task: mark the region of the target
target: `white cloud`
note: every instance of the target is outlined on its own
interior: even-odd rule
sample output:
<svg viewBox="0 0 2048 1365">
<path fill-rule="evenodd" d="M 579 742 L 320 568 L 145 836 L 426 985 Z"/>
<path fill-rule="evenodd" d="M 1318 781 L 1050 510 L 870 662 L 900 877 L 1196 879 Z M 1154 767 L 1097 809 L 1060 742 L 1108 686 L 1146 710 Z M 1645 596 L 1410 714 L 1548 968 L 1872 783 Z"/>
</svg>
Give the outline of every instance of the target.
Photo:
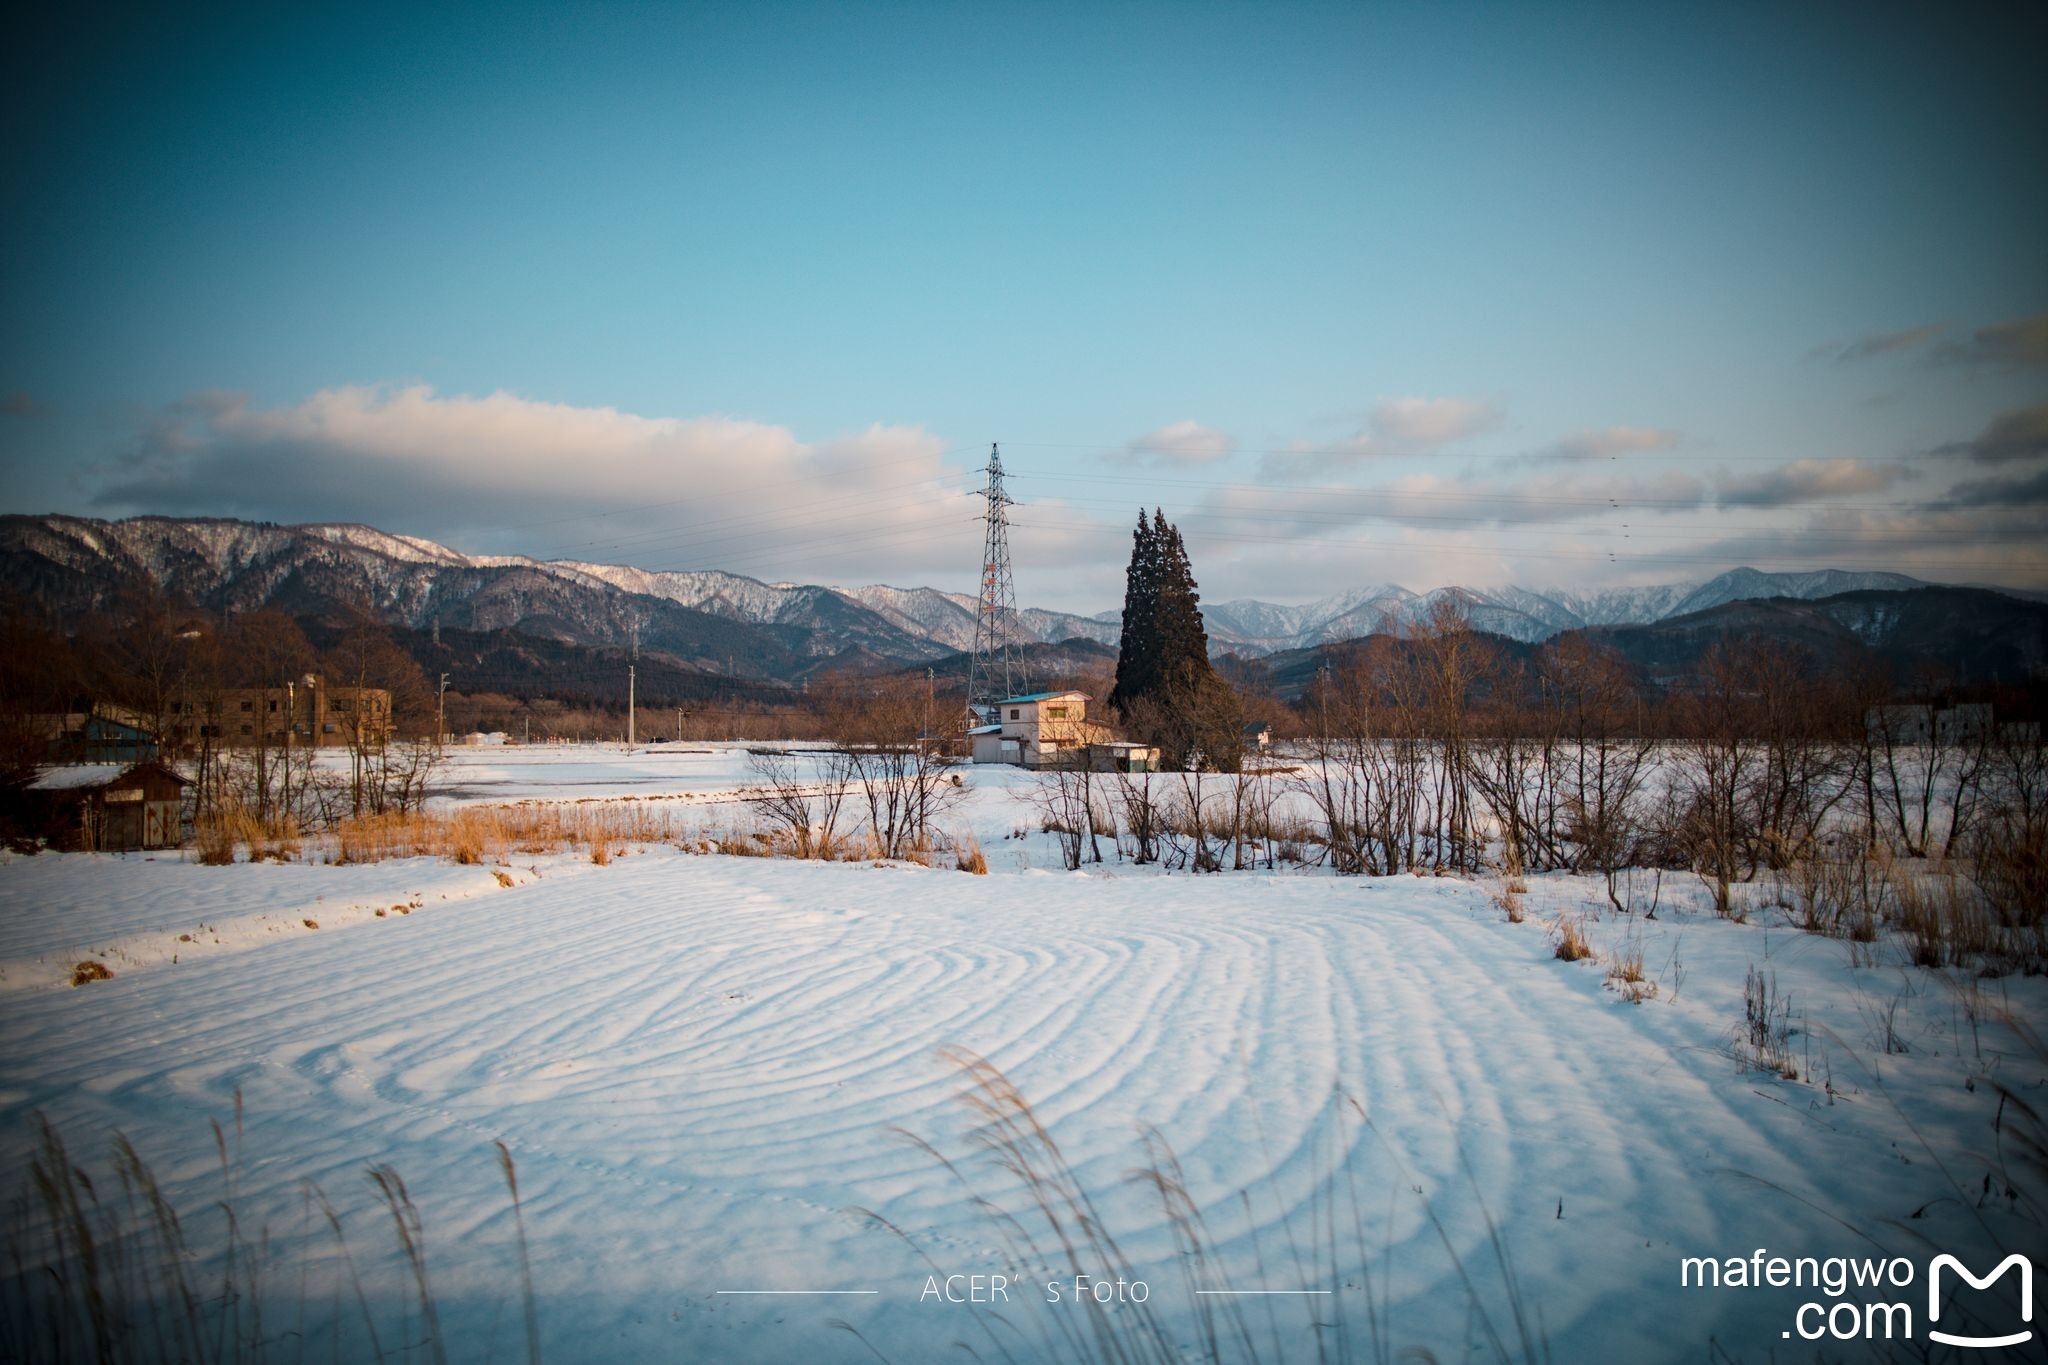
<svg viewBox="0 0 2048 1365">
<path fill-rule="evenodd" d="M 1720 506 L 1770 508 L 1881 491 L 1909 475 L 1901 464 L 1875 465 L 1853 458 L 1802 459 L 1760 474 L 1736 476 L 1724 475 L 1715 482 Z"/>
<path fill-rule="evenodd" d="M 1260 468 L 1265 477 L 1279 479 L 1323 477 L 1381 457 L 1420 457 L 1499 426 L 1504 415 L 1498 406 L 1489 402 L 1455 397 L 1398 397 L 1379 401 L 1368 411 L 1362 431 L 1331 445 L 1317 447 L 1301 444 L 1267 455 Z"/>
<path fill-rule="evenodd" d="M 1425 451 L 1489 430 L 1500 424 L 1501 412 L 1491 403 L 1452 397 L 1434 398 L 1404 397 L 1381 401 L 1368 414 L 1371 435 L 1390 446 Z"/>
<path fill-rule="evenodd" d="M 1235 449 L 1235 441 L 1229 434 L 1190 419 L 1165 425 L 1128 442 L 1120 456 L 1126 461 L 1188 466 L 1204 464 L 1226 457 Z"/>
<path fill-rule="evenodd" d="M 813 443 L 784 426 L 725 415 L 673 418 L 536 400 L 501 391 L 482 396 L 440 394 L 427 385 L 339 387 L 278 407 L 260 407 L 241 394 L 201 393 L 154 418 L 131 457 L 100 471 L 95 503 L 103 509 L 242 516 L 282 521 L 356 520 L 481 551 L 631 562 L 647 568 L 719 567 L 776 578 L 942 574 L 974 562 L 975 510 L 959 493 L 971 480 L 945 463 L 943 442 L 922 428 L 880 425 Z"/>
</svg>

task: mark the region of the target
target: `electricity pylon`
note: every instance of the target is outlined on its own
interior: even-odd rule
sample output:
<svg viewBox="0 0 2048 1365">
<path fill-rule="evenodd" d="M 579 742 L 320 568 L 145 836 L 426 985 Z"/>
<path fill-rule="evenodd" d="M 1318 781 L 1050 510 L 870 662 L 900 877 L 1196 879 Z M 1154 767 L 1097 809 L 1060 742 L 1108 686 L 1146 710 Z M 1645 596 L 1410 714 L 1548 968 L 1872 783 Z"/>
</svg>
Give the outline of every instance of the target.
<svg viewBox="0 0 2048 1365">
<path fill-rule="evenodd" d="M 985 500 L 985 539 L 974 648 L 969 667 L 968 705 L 985 716 L 1000 699 L 1014 694 L 1022 676 L 1012 676 L 1011 644 L 1016 634 L 1016 601 L 1007 536 L 1007 512 L 1012 503 L 1004 488 L 1004 474 L 998 447 L 993 443 L 986 471 L 987 484 L 981 495 Z"/>
</svg>

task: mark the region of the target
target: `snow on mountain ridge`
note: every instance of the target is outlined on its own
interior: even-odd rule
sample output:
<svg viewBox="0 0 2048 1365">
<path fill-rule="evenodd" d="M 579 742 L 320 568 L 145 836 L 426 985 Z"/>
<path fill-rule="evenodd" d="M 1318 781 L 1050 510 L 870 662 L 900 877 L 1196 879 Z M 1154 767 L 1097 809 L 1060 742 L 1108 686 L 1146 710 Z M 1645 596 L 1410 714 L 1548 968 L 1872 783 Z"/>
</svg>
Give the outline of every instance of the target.
<svg viewBox="0 0 2048 1365">
<path fill-rule="evenodd" d="M 141 571 L 184 592 L 236 585 L 238 597 L 264 600 L 308 562 L 343 567 L 397 615 L 416 627 L 436 618 L 449 592 L 476 594 L 473 576 L 451 589 L 439 572 L 521 571 L 542 576 L 512 591 L 509 600 L 524 601 L 546 579 L 659 599 L 733 621 L 761 625 L 801 625 L 835 634 L 886 627 L 942 649 L 971 649 L 976 601 L 971 595 L 880 584 L 850 587 L 768 582 L 719 570 L 647 570 L 628 565 L 466 554 L 425 538 L 388 533 L 355 522 L 282 526 L 233 520 L 138 517 L 112 521 L 64 516 L 8 518 L 11 539 L 39 556 L 80 572 Z M 1203 607 L 1213 646 L 1256 655 L 1416 625 L 1444 601 L 1455 603 L 1476 627 L 1531 642 L 1584 626 L 1648 623 L 1744 599 L 1778 596 L 1817 598 L 1859 589 L 1904 589 L 1924 584 L 1900 573 L 1834 570 L 1776 573 L 1742 567 L 1707 580 L 1591 591 L 1447 585 L 1419 593 L 1392 582 L 1353 588 L 1299 605 L 1238 598 Z M 1025 607 L 1018 621 L 1026 637 L 1051 642 L 1077 635 L 1114 646 L 1120 633 L 1120 611 L 1110 610 L 1091 616 Z"/>
</svg>

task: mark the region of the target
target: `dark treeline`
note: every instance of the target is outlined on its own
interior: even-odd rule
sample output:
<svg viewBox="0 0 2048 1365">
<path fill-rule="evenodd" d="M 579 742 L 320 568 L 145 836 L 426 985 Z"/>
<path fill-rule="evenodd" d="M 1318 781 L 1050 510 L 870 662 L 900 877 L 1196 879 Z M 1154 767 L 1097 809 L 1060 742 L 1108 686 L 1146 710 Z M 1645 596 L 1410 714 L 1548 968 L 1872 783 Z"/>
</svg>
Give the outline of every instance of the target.
<svg viewBox="0 0 2048 1365">
<path fill-rule="evenodd" d="M 8 661 L 0 680 L 0 772 L 15 785 L 66 751 L 65 718 L 90 716 L 131 727 L 193 775 L 193 816 L 199 822 L 230 810 L 265 823 L 318 821 L 416 805 L 423 797 L 429 762 L 420 751 L 432 734 L 435 698 L 420 666 L 370 617 L 330 625 L 317 646 L 299 619 L 264 609 L 218 619 L 150 589 L 127 592 L 109 609 L 76 622 L 59 622 L 19 601 L 0 605 L 0 647 Z M 324 715 L 296 734 L 281 718 L 307 712 L 306 679 L 315 677 L 349 702 L 328 743 L 348 752 L 346 773 L 315 775 L 308 730 L 328 724 Z M 378 693 L 376 712 L 354 709 L 357 696 Z"/>
</svg>

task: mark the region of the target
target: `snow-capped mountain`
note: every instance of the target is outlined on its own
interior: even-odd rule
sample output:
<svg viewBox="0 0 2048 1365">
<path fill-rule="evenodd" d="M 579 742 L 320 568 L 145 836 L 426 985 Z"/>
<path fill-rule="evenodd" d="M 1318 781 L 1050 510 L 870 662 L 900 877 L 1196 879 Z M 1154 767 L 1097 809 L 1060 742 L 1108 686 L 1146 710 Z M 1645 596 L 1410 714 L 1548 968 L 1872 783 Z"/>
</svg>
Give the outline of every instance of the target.
<svg viewBox="0 0 2048 1365">
<path fill-rule="evenodd" d="M 1921 581 L 1897 573 L 1830 570 L 1800 573 L 1770 573 L 1742 567 L 1709 580 L 1587 592 L 1559 589 L 1442 587 L 1419 593 L 1395 584 L 1376 585 L 1297 606 L 1285 606 L 1254 600 L 1237 600 L 1203 607 L 1212 641 L 1248 653 L 1277 652 L 1418 625 L 1445 602 L 1452 604 L 1476 628 L 1531 643 L 1562 632 L 1592 626 L 1650 623 L 1739 600 L 1786 597 L 1810 600 L 1862 589 L 1897 590 L 1925 586 Z"/>
<path fill-rule="evenodd" d="M 116 522 L 65 516 L 0 517 L 0 585 L 68 611 L 96 610 L 142 578 L 209 609 L 277 608 L 298 613 L 370 612 L 395 625 L 519 631 L 582 644 L 617 645 L 634 640 L 693 665 L 728 673 L 745 665 L 764 675 L 790 677 L 817 663 L 853 656 L 915 664 L 972 647 L 976 599 L 938 589 L 774 583 L 720 571 L 652 571 L 624 565 L 467 554 L 434 542 L 354 524 L 274 525 L 222 519 L 132 518 Z M 1213 649 L 1257 656 L 1416 625 L 1447 602 L 1480 629 L 1532 643 L 1574 628 L 1652 623 L 1736 601 L 1780 597 L 1811 600 L 1860 589 L 1894 590 L 1924 586 L 1906 575 L 1878 572 L 1768 573 L 1741 567 L 1708 580 L 1591 592 L 1449 586 L 1419 592 L 1393 583 L 1369 585 L 1296 606 L 1244 599 L 1204 606 Z M 1027 607 L 1018 614 L 1023 633 L 1043 643 L 1079 637 L 1114 647 L 1120 632 L 1119 611 L 1088 616 Z"/>
</svg>

